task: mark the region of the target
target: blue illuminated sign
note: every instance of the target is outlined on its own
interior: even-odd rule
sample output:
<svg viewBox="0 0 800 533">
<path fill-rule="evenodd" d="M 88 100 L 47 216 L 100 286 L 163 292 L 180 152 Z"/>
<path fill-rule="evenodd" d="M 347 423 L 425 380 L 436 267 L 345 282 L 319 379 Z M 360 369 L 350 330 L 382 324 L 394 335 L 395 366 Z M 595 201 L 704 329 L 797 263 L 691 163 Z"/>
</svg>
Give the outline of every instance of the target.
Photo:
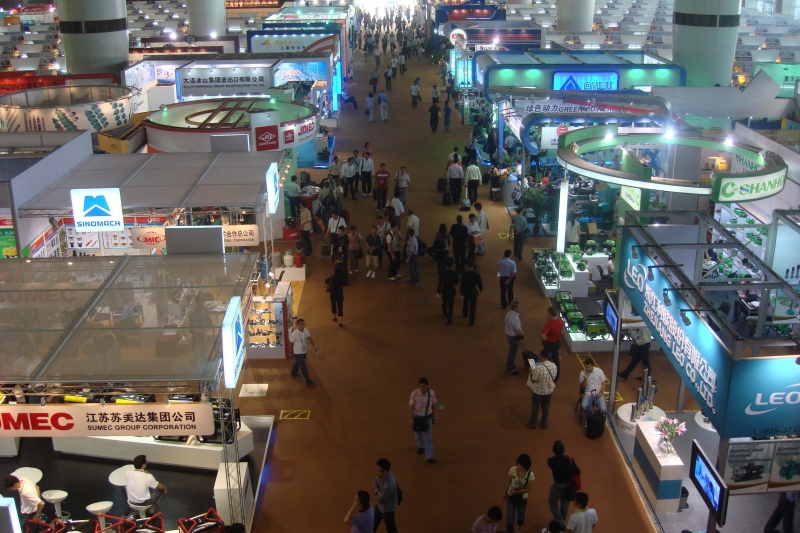
<svg viewBox="0 0 800 533">
<path fill-rule="evenodd" d="M 619 73 L 612 71 L 558 71 L 553 74 L 553 79 L 552 86 L 553 90 L 574 91 L 616 91 L 619 87 Z"/>
<path fill-rule="evenodd" d="M 738 436 L 729 435 L 725 426 L 728 395 L 733 361 L 699 314 L 694 312 L 685 313 L 691 323 L 686 325 L 679 311 L 692 308 L 678 292 L 670 292 L 671 306 L 666 306 L 663 297 L 663 289 L 674 287 L 659 268 L 647 269 L 655 264 L 642 248 L 638 248 L 637 258 L 632 257 L 632 246 L 639 244 L 626 226 L 623 230 L 620 267 L 624 269 L 622 274 L 621 287 L 663 351 L 707 416 L 723 438 Z M 647 279 L 650 272 L 654 280 Z"/>
<path fill-rule="evenodd" d="M 777 358 L 762 357 L 734 362 L 731 380 L 731 390 L 736 392 L 729 398 L 725 427 L 725 434 L 732 437 L 771 437 L 800 434 L 800 370 L 793 356 Z"/>
</svg>

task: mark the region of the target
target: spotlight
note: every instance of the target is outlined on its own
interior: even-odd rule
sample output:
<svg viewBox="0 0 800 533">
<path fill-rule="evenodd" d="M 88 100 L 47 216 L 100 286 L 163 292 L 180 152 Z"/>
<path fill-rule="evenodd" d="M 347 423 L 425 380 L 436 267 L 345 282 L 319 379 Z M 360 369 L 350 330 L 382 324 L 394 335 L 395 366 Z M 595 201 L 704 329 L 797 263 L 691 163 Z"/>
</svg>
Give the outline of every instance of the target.
<svg viewBox="0 0 800 533">
<path fill-rule="evenodd" d="M 609 132 L 607 132 L 604 137 L 605 142 L 610 142 L 612 141 L 614 137 L 613 133 Z"/>
<path fill-rule="evenodd" d="M 691 325 L 691 321 L 687 315 L 685 310 L 681 310 L 680 312 L 681 318 L 684 324 L 687 326 Z"/>
<path fill-rule="evenodd" d="M 664 304 L 668 307 L 672 305 L 672 302 L 669 297 L 668 292 L 669 294 L 669 289 L 664 289 L 663 292 L 663 300 Z"/>
<path fill-rule="evenodd" d="M 56 218 L 52 216 L 51 215 L 48 219 L 48 221 L 52 228 L 58 230 L 58 224 Z"/>
<path fill-rule="evenodd" d="M 44 408 L 47 406 L 45 397 L 42 397 L 40 400 L 40 405 L 43 409 Z"/>
<path fill-rule="evenodd" d="M 728 146 L 732 146 L 734 142 L 732 137 L 728 136 L 729 137 L 726 137 L 724 144 Z"/>
<path fill-rule="evenodd" d="M 648 267 L 648 272 L 647 277 L 648 281 L 654 281 L 654 276 L 653 272 L 652 267 Z"/>
<path fill-rule="evenodd" d="M 210 33 L 210 37 L 213 41 L 214 40 L 217 38 L 217 32 L 212 32 Z"/>
<path fill-rule="evenodd" d="M 636 251 L 637 246 L 633 245 L 632 247 L 631 245 L 631 254 L 632 258 L 637 259 L 639 257 L 637 252 Z"/>
<path fill-rule="evenodd" d="M 673 129 L 671 128 L 669 128 L 665 131 L 664 136 L 666 139 L 670 139 L 674 138 L 675 133 Z"/>
</svg>

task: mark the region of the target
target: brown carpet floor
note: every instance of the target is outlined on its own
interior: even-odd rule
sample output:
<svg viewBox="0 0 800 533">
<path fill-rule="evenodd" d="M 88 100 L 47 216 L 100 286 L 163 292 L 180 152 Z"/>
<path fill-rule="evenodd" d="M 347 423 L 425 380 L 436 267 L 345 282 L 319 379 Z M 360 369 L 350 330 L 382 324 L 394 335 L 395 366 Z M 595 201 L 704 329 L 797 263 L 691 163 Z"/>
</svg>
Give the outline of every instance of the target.
<svg viewBox="0 0 800 533">
<path fill-rule="evenodd" d="M 363 266 L 345 290 L 345 329 L 334 326 L 322 280 L 333 270 L 330 261 L 319 257 L 319 236 L 315 240 L 299 311 L 322 351 L 319 356 L 309 355 L 309 366 L 316 389 L 288 376 L 292 361 L 249 361 L 240 383 L 269 383 L 268 397 L 236 399 L 244 414 L 279 414 L 281 410 L 310 409 L 309 421 L 276 421 L 261 500 L 258 504 L 254 530 L 278 533 L 349 531 L 341 522 L 357 490 L 370 490 L 378 457 L 390 458 L 405 499 L 396 516 L 400 532 L 464 532 L 492 505 L 502 506 L 508 471 L 520 453 L 532 455 L 535 477 L 523 533 L 540 532 L 551 519 L 546 500 L 552 477 L 545 463 L 554 440 L 561 439 L 583 471 L 583 486 L 600 518 L 596 533 L 654 530 L 608 431 L 599 441 L 587 440 L 573 410 L 578 394 L 579 360 L 562 348 L 562 376 L 553 398 L 548 429 L 532 431 L 524 426 L 530 411 L 530 393 L 523 374 L 511 378 L 503 373 L 507 350 L 495 263 L 510 244 L 499 235 L 507 232 L 509 220 L 500 204 L 488 202 L 488 186 L 480 187 L 479 198 L 489 212 L 490 227 L 485 256 L 477 258 L 485 289 L 479 299 L 476 326 L 470 327 L 457 311 L 453 326 L 446 326 L 436 295 L 436 266 L 430 258 L 420 260 L 421 286 L 407 286 L 408 271 L 398 283 L 387 280 L 386 263 L 376 279 L 365 279 Z M 441 82 L 432 64 L 420 65 L 412 57 L 407 74 L 398 77 L 389 96 L 390 120 L 369 124 L 363 110 L 372 58 L 366 64 L 358 53 L 351 90 L 359 102 L 359 110 L 345 109 L 336 136 L 336 154 L 343 158 L 370 140 L 376 164 L 386 162 L 392 174 L 406 164 L 413 182 L 408 202 L 421 219 L 421 235 L 430 244 L 439 223 L 453 224 L 458 213 L 457 206 L 444 207 L 435 186 L 453 146 L 464 147 L 471 131 L 454 111 L 452 131 L 431 133 L 428 123 L 431 85 Z M 408 399 L 420 376 L 426 376 L 445 409 L 438 412 L 433 436 L 438 464 L 429 464 L 418 454 L 408 420 Z M 528 261 L 520 263 L 514 297 L 522 302 L 522 318 L 530 349 L 540 350 L 539 333 L 546 317 L 547 301 L 536 288 Z M 366 236 L 376 216 L 374 201 L 360 196 L 345 205 L 360 232 Z M 409 88 L 415 77 L 420 76 L 424 100 L 418 109 L 411 109 Z M 528 239 L 525 258 L 533 246 L 553 246 L 548 239 Z M 595 355 L 602 368 L 610 375 L 610 354 Z M 638 383 L 633 378 L 622 386 L 623 395 L 632 396 Z M 325 172 L 312 173 L 318 183 Z"/>
</svg>

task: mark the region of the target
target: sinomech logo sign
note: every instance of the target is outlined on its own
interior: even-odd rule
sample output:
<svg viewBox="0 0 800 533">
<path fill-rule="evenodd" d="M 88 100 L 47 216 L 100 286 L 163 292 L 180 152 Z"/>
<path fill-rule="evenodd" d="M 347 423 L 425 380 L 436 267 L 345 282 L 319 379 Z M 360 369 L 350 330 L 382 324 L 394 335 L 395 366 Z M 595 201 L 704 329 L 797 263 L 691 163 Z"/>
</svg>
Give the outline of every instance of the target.
<svg viewBox="0 0 800 533">
<path fill-rule="evenodd" d="M 74 189 L 70 191 L 75 224 L 77 232 L 118 231 L 123 230 L 124 226 L 122 207 L 119 189 L 112 188 L 108 189 Z"/>
</svg>

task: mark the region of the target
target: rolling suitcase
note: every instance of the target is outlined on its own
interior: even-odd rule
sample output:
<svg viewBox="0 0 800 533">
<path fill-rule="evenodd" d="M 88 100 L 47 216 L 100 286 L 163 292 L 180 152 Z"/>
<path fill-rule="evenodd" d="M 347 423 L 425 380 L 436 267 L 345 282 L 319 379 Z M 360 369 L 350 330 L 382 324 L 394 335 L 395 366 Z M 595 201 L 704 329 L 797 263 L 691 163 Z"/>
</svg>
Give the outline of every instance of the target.
<svg viewBox="0 0 800 533">
<path fill-rule="evenodd" d="M 604 432 L 605 422 L 605 414 L 598 412 L 596 412 L 588 417 L 586 423 L 586 436 L 591 439 L 596 439 L 602 436 Z"/>
<path fill-rule="evenodd" d="M 330 256 L 330 241 L 326 240 L 322 242 L 322 247 L 321 245 L 322 251 L 322 257 L 326 257 Z"/>
<path fill-rule="evenodd" d="M 447 206 L 451 205 L 452 201 L 452 196 L 450 192 L 451 191 L 445 191 L 443 194 L 443 205 Z"/>
<path fill-rule="evenodd" d="M 461 201 L 460 211 L 470 211 L 472 206 L 471 202 L 469 198 L 463 198 Z"/>
<path fill-rule="evenodd" d="M 445 192 L 447 188 L 447 180 L 444 178 L 440 178 L 437 183 L 437 191 L 440 192 Z"/>
</svg>

